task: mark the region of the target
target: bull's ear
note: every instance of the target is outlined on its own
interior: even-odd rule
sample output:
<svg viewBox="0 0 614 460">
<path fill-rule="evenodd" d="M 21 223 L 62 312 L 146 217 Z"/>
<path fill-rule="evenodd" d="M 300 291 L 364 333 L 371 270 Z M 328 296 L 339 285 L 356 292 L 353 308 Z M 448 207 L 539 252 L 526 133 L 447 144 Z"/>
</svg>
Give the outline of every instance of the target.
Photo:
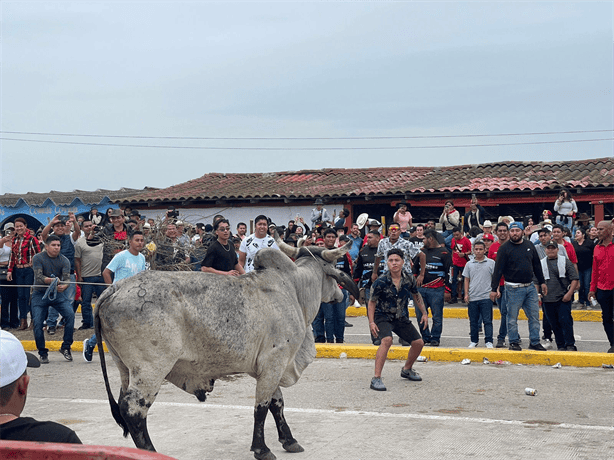
<svg viewBox="0 0 614 460">
<path fill-rule="evenodd" d="M 329 262 L 333 262 L 348 252 L 353 242 L 350 240 L 344 246 L 334 249 L 327 249 L 322 252 L 321 257 L 325 260 Z"/>
<path fill-rule="evenodd" d="M 352 295 L 353 295 L 355 299 L 359 299 L 359 290 L 357 286 L 351 277 L 344 272 L 333 267 L 327 264 L 323 264 L 323 268 L 326 275 L 330 276 L 334 279 Z"/>
<path fill-rule="evenodd" d="M 284 242 L 279 236 L 275 229 L 274 236 L 275 241 L 282 252 L 288 256 L 293 259 L 297 259 L 299 252 L 299 248 L 292 247 Z"/>
</svg>

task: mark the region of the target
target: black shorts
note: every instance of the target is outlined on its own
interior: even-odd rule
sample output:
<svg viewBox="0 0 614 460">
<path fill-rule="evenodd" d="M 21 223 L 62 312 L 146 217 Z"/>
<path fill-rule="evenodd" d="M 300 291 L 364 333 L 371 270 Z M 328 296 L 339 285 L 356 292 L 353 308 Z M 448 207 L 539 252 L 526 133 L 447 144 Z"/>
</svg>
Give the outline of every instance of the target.
<svg viewBox="0 0 614 460">
<path fill-rule="evenodd" d="M 384 317 L 375 317 L 374 319 L 376 324 L 379 329 L 378 338 L 382 339 L 386 337 L 392 337 L 392 331 L 402 339 L 410 343 L 418 339 L 422 338 L 419 332 L 408 319 L 403 321 L 396 319 L 391 321 Z"/>
</svg>

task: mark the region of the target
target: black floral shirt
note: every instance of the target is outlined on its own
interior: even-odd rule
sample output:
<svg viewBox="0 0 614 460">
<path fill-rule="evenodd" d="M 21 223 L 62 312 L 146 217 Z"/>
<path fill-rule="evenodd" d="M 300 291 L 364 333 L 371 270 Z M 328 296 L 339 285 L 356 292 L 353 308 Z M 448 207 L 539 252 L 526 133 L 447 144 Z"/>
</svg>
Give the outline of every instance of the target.
<svg viewBox="0 0 614 460">
<path fill-rule="evenodd" d="M 371 289 L 371 298 L 375 303 L 375 316 L 387 316 L 389 320 L 403 319 L 409 320 L 408 307 L 408 303 L 412 295 L 419 293 L 415 279 L 412 275 L 402 271 L 400 288 L 398 290 L 393 282 L 389 271 L 377 278 Z"/>
</svg>

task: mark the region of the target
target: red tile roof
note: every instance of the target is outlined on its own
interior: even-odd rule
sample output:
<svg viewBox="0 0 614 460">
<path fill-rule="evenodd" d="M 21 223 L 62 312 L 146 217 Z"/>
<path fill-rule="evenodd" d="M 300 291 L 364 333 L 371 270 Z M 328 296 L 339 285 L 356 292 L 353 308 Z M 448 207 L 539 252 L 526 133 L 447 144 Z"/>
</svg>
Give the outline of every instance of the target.
<svg viewBox="0 0 614 460">
<path fill-rule="evenodd" d="M 470 192 L 541 190 L 561 188 L 614 187 L 614 156 L 596 159 L 561 162 L 505 162 L 444 167 L 413 167 L 305 170 L 268 173 L 209 173 L 197 179 L 163 189 L 155 190 L 116 200 L 122 202 L 152 202 L 206 200 L 236 200 L 273 198 L 308 199 L 319 197 L 381 196 L 423 192 Z"/>
</svg>

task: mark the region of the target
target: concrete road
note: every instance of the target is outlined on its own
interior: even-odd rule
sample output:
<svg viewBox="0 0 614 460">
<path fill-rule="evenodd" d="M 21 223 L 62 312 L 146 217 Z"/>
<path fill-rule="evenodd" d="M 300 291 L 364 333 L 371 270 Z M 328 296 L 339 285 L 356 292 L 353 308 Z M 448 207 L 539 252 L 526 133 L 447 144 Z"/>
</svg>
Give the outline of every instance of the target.
<svg viewBox="0 0 614 460">
<path fill-rule="evenodd" d="M 414 457 L 468 459 L 561 459 L 565 458 L 610 459 L 614 450 L 614 373 L 611 369 L 514 365 L 494 365 L 427 362 L 415 364 L 424 379 L 421 383 L 400 379 L 401 361 L 388 361 L 382 374 L 389 391 L 377 392 L 368 389 L 373 370 L 373 360 L 316 359 L 296 385 L 284 390 L 286 417 L 295 437 L 306 450 L 302 454 L 285 453 L 278 442 L 273 420 L 269 416 L 266 428 L 267 444 L 279 459 L 305 460 L 318 459 L 398 459 Z M 218 381 L 205 404 L 168 383 L 163 385 L 148 419 L 150 434 L 158 451 L 182 460 L 223 459 L 250 459 L 255 381 L 248 376 L 240 375 Z M 85 443 L 134 447 L 132 440 L 122 438 L 122 432 L 112 419 L 103 383 L 97 354 L 93 363 L 85 363 L 76 352 L 72 363 L 65 362 L 59 352 L 51 352 L 49 364 L 29 371 L 32 379 L 24 415 L 63 423 L 74 429 Z M 112 363 L 110 367 L 112 386 L 117 397 L 120 378 Z M 526 396 L 525 387 L 536 388 L 537 396 Z"/>
</svg>

